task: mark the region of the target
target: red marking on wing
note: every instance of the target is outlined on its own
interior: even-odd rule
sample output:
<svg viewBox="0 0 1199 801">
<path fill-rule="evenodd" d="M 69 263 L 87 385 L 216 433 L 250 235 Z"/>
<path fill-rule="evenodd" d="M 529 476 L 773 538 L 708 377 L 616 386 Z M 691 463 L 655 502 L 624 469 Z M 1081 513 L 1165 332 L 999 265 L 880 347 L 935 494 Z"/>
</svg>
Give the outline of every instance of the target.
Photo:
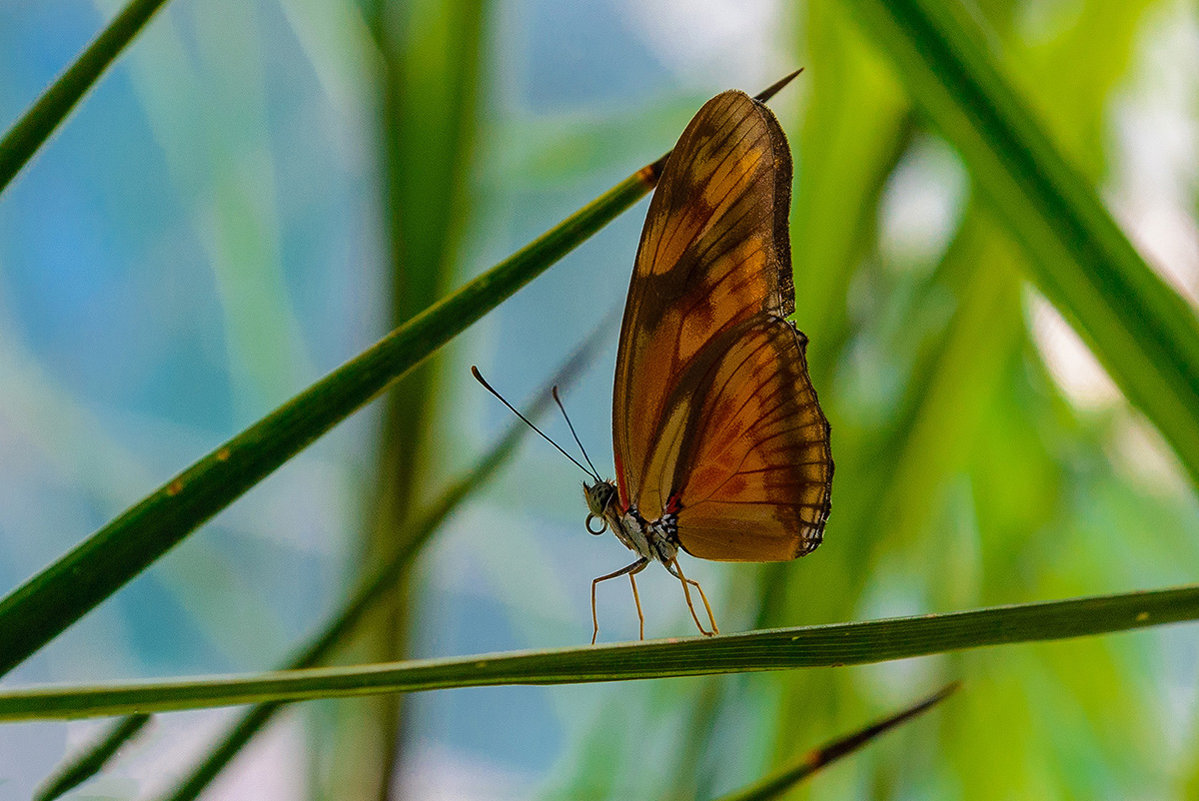
<svg viewBox="0 0 1199 801">
<path fill-rule="evenodd" d="M 620 453 L 617 449 L 614 455 L 618 493 L 622 511 L 627 512 L 630 506 L 630 502 L 626 483 L 624 467 Z"/>
</svg>

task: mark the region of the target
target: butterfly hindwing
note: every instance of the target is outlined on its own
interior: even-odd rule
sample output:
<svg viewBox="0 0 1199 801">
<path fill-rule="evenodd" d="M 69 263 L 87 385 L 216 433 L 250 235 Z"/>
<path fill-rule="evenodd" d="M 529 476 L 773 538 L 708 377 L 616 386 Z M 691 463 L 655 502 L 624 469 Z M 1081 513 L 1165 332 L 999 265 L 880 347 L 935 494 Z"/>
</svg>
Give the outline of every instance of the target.
<svg viewBox="0 0 1199 801">
<path fill-rule="evenodd" d="M 760 561 L 792 558 L 818 545 L 827 511 L 832 464 L 828 449 L 828 427 L 808 378 L 802 336 L 782 318 L 794 310 L 787 222 L 792 164 L 783 132 L 767 107 L 733 90 L 710 100 L 692 120 L 666 163 L 647 216 L 627 302 L 617 362 L 613 419 L 618 482 L 623 504 L 636 506 L 648 520 L 679 508 L 679 537 L 684 549 L 704 558 Z"/>
<path fill-rule="evenodd" d="M 682 441 L 671 485 L 678 511 L 678 536 L 681 544 L 690 554 L 709 559 L 747 561 L 775 561 L 795 558 L 819 546 L 829 509 L 832 467 L 828 427 L 807 374 L 803 336 L 786 320 L 767 315 L 750 323 L 692 387 L 680 386 L 679 391 L 695 397 L 689 433 Z"/>
</svg>

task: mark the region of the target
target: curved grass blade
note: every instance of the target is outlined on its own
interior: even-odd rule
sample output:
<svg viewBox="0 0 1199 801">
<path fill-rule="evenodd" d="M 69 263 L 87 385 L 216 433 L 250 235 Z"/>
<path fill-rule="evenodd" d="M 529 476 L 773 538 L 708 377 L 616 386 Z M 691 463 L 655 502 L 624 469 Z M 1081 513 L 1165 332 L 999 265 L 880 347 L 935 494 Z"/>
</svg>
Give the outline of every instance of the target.
<svg viewBox="0 0 1199 801">
<path fill-rule="evenodd" d="M 135 714 L 118 721 L 102 739 L 84 753 L 63 765 L 43 783 L 34 796 L 34 801 L 53 801 L 99 773 L 123 745 L 137 736 L 151 720 L 151 716 L 146 714 Z"/>
<path fill-rule="evenodd" d="M 167 0 L 131 0 L 67 69 L 34 103 L 0 139 L 0 193 L 4 190 L 85 94 Z"/>
<path fill-rule="evenodd" d="M 424 514 L 419 516 L 397 537 L 400 547 L 387 563 L 362 579 L 346 604 L 318 635 L 286 666 L 291 669 L 299 669 L 321 664 L 335 648 L 343 642 L 359 620 L 386 599 L 388 590 L 396 584 L 413 558 L 449 515 L 504 464 L 531 429 L 518 421 L 510 425 L 504 436 L 458 481 L 449 486 Z M 197 797 L 228 763 L 270 720 L 281 707 L 280 703 L 257 704 L 232 726 L 204 759 L 164 798 L 173 801 L 188 801 Z M 617 316 L 609 314 L 555 375 L 550 383 L 526 409 L 531 420 L 543 414 L 552 402 L 551 387 L 569 385 L 577 375 L 593 358 L 605 331 L 611 328 Z"/>
<path fill-rule="evenodd" d="M 576 247 L 651 190 L 656 183 L 666 155 L 632 175 L 516 253 L 400 326 L 371 347 L 197 462 L 125 512 L 0 601 L 0 676 L 8 672 L 181 541 L 184 537 L 391 384 Z M 757 96 L 767 100 L 798 73 L 794 73 Z"/>
<path fill-rule="evenodd" d="M 889 56 L 910 95 L 961 154 L 976 183 L 1028 256 L 1027 264 L 1037 285 L 1083 336 L 1131 402 L 1141 409 L 1169 442 L 1193 479 L 1199 482 L 1199 323 L 1187 303 L 1152 271 L 1128 241 L 1084 177 L 1066 159 L 993 62 L 973 24 L 956 4 L 927 0 L 853 0 L 848 5 L 869 37 Z"/>
<path fill-rule="evenodd" d="M 411 661 L 404 663 L 308 669 L 251 675 L 112 684 L 94 687 L 50 686 L 0 692 L 0 721 L 69 719 L 154 711 L 181 710 L 273 701 L 293 701 L 507 684 L 549 685 L 867 664 L 984 646 L 1061 639 L 1130 630 L 1199 619 L 1199 584 L 1175 588 L 980 609 L 969 611 L 683 639 Z"/>
<path fill-rule="evenodd" d="M 196 463 L 90 536 L 87 540 L 0 601 L 0 675 L 14 667 L 168 551 L 185 536 L 499 304 L 647 193 L 656 181 L 657 171 L 654 164 L 634 174 L 521 250 L 393 331 L 386 337 Z"/>
<path fill-rule="evenodd" d="M 826 766 L 860 749 L 891 729 L 929 710 L 959 689 L 960 684 L 955 682 L 902 711 L 854 733 L 819 747 L 805 754 L 798 762 L 775 773 L 750 786 L 720 797 L 717 801 L 766 801 L 778 797 L 799 782 Z"/>
<path fill-rule="evenodd" d="M 423 514 L 417 516 L 395 537 L 399 546 L 391 556 L 372 571 L 362 577 L 341 608 L 314 638 L 296 652 L 282 669 L 302 669 L 321 664 L 348 638 L 360 620 L 386 598 L 415 556 L 451 513 L 487 481 L 508 460 L 530 429 L 518 421 L 510 425 L 504 436 L 459 479 L 448 486 Z M 232 758 L 273 716 L 282 704 L 267 703 L 255 706 L 230 728 L 217 746 L 168 797 L 177 800 L 195 798 Z M 38 796 L 38 801 L 51 801 L 99 772 L 120 746 L 137 735 L 150 718 L 147 714 L 126 716 L 102 741 L 61 768 Z M 527 408 L 529 418 L 540 417 L 552 402 L 551 387 L 569 385 L 593 358 L 605 333 L 616 320 L 616 314 L 609 314 L 555 374 L 550 383 Z"/>
</svg>

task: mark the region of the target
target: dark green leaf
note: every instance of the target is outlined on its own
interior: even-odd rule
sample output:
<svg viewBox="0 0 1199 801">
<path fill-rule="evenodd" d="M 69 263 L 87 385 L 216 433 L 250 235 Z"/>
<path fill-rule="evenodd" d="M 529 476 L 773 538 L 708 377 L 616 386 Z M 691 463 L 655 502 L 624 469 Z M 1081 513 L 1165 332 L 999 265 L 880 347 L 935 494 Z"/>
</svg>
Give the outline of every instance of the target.
<svg viewBox="0 0 1199 801">
<path fill-rule="evenodd" d="M 957 690 L 960 685 L 953 683 L 902 711 L 851 734 L 812 750 L 795 763 L 748 787 L 720 797 L 719 801 L 765 801 L 779 796 L 801 781 L 823 768 L 855 752 L 891 729 L 927 711 Z"/>
<path fill-rule="evenodd" d="M 1129 399 L 1151 419 L 1176 452 L 1195 480 L 1199 480 L 1199 328 L 1193 310 L 1144 263 L 1081 174 L 1063 155 L 993 61 L 975 27 L 956 4 L 929 0 L 852 0 L 849 4 L 869 37 L 892 58 L 896 74 L 915 101 L 961 154 L 978 186 L 1029 256 L 1028 264 L 1039 287 L 1084 337 Z"/>
<path fill-rule="evenodd" d="M 657 170 L 645 167 L 512 256 L 421 313 L 358 356 L 200 460 L 114 520 L 0 602 L 0 674 L 10 670 L 139 573 L 196 528 L 388 386 L 594 233 L 651 189 Z"/>
<path fill-rule="evenodd" d="M 14 124 L 0 141 L 0 193 L 5 188 L 46 141 L 84 95 L 138 33 L 166 0 L 131 0 L 69 67 Z"/>
</svg>

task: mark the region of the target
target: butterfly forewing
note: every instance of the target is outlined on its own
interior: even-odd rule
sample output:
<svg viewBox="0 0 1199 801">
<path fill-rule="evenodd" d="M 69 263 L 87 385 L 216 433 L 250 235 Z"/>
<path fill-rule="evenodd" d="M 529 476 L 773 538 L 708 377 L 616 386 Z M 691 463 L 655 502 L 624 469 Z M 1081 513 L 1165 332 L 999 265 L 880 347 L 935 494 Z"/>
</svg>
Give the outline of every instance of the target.
<svg viewBox="0 0 1199 801">
<path fill-rule="evenodd" d="M 710 100 L 689 124 L 665 165 L 647 217 L 629 291 L 618 354 L 614 399 L 614 441 L 621 500 L 650 520 L 678 507 L 679 540 L 685 549 L 704 558 L 760 561 L 792 558 L 816 546 L 828 511 L 832 464 L 828 448 L 828 427 L 808 378 L 801 334 L 781 318 L 794 310 L 787 222 L 792 167 L 785 137 L 770 111 L 741 92 L 731 91 Z"/>
</svg>

